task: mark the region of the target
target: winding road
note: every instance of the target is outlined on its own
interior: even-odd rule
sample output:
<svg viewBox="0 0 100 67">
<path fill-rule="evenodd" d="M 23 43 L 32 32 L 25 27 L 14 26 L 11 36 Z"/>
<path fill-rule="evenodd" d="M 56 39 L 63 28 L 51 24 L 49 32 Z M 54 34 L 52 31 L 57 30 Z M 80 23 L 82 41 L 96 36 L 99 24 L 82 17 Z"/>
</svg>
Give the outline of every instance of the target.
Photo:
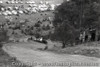
<svg viewBox="0 0 100 67">
<path fill-rule="evenodd" d="M 99 65 L 100 61 L 100 59 L 92 57 L 88 57 L 79 55 L 75 55 L 61 54 L 57 54 L 50 52 L 43 51 L 37 50 L 35 50 L 31 49 L 18 46 L 12 45 L 7 45 L 9 46 L 5 46 L 4 45 L 3 50 L 9 54 L 10 56 L 18 58 L 16 59 L 27 65 L 29 65 L 33 67 L 100 67 Z M 18 65 L 17 63 L 16 65 Z M 89 64 L 91 65 L 88 65 Z"/>
</svg>

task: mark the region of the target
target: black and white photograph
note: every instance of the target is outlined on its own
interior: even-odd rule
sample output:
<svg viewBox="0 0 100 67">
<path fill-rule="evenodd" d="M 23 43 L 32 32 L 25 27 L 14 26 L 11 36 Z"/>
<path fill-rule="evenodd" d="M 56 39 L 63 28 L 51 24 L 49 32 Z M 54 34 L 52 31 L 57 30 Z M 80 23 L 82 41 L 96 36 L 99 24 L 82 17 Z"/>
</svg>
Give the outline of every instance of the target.
<svg viewBox="0 0 100 67">
<path fill-rule="evenodd" d="M 100 67 L 100 0 L 0 0 L 0 67 Z"/>
</svg>

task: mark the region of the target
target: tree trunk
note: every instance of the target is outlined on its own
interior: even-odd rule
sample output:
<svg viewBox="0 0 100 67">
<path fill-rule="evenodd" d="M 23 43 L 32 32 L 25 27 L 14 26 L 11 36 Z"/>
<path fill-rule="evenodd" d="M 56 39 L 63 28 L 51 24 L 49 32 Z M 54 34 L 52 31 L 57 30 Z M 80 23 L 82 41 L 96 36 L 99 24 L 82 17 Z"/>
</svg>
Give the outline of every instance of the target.
<svg viewBox="0 0 100 67">
<path fill-rule="evenodd" d="M 65 48 L 66 47 L 66 43 L 64 41 L 62 44 L 62 48 Z"/>
<path fill-rule="evenodd" d="M 98 30 L 96 30 L 96 32 L 94 33 L 96 33 L 95 37 L 95 41 L 98 41 Z"/>
</svg>

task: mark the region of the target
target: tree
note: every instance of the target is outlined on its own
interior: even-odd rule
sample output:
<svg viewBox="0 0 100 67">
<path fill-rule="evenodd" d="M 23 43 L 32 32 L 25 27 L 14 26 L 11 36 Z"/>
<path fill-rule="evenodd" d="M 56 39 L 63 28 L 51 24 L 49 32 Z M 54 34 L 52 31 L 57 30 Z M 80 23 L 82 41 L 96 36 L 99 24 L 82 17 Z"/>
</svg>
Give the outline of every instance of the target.
<svg viewBox="0 0 100 67">
<path fill-rule="evenodd" d="M 66 22 L 64 23 L 63 21 L 63 24 L 56 28 L 55 31 L 51 37 L 52 40 L 56 41 L 60 41 L 62 44 L 62 48 L 65 48 L 66 46 L 66 45 L 70 44 L 70 46 L 73 46 L 73 43 L 75 43 L 77 36 L 78 38 L 78 33 L 79 32 L 75 31 L 74 27 L 73 27 L 67 23 Z"/>
<path fill-rule="evenodd" d="M 98 27 L 96 26 L 100 23 L 95 21 L 98 21 L 99 14 L 96 10 L 95 12 L 94 3 L 94 2 L 98 3 L 98 0 L 93 1 L 95 0 L 72 0 L 70 1 L 66 2 L 68 1 L 66 1 L 56 8 L 54 22 L 53 20 L 53 24 L 55 28 L 55 34 L 54 32 L 55 38 L 53 39 L 55 39 L 62 42 L 64 47 L 65 47 L 65 44 L 70 42 L 74 42 L 75 40 L 76 39 L 78 38 L 76 37 L 80 35 L 78 33 L 83 29 L 87 29 L 91 27 Z"/>
<path fill-rule="evenodd" d="M 70 24 L 68 21 L 68 23 L 71 25 L 75 25 L 75 21 L 76 22 L 80 20 L 76 19 L 79 18 L 79 11 L 77 5 L 76 6 L 75 2 L 63 2 L 65 3 L 61 3 L 63 4 L 61 5 L 56 8 L 55 17 L 53 23 L 54 21 L 53 25 L 56 27 L 63 23 L 63 22 L 68 20 L 69 22 L 70 20 Z M 77 26 L 75 26 L 75 27 L 76 27 Z M 67 23 L 67 22 L 66 22 L 66 23 Z"/>
<path fill-rule="evenodd" d="M 74 26 L 74 27 L 79 29 L 80 27 L 85 28 L 87 28 L 91 26 L 95 25 L 97 24 L 93 22 L 96 21 L 97 21 L 99 16 L 98 12 L 95 11 L 94 8 L 95 10 L 94 3 L 94 2 L 98 2 L 98 0 L 93 1 L 91 0 L 72 0 L 68 2 L 67 1 L 63 3 L 61 4 L 63 5 L 58 6 L 57 10 L 56 8 L 54 23 L 53 22 L 54 26 L 56 26 L 62 23 L 62 22 L 67 20 L 71 22 L 69 24 L 73 26 Z"/>
<path fill-rule="evenodd" d="M 80 8 L 79 12 L 80 10 L 79 15 L 79 20 L 80 18 L 79 23 L 80 27 L 83 28 L 88 29 L 86 28 L 94 27 L 98 25 L 99 24 L 94 22 L 99 20 L 98 19 L 98 18 L 100 14 L 96 11 L 95 10 L 95 6 L 94 8 L 95 4 L 93 3 L 97 3 L 100 1 L 98 0 L 79 0 L 75 1 L 77 0 L 71 0 L 75 2 L 78 8 L 79 10 Z"/>
</svg>

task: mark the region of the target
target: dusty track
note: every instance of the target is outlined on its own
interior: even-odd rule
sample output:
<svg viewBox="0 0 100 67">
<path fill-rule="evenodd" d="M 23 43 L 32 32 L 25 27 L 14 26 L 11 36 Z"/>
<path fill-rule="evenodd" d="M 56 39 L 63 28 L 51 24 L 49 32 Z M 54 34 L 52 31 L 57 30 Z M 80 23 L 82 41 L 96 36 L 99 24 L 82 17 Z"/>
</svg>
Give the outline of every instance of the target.
<svg viewBox="0 0 100 67">
<path fill-rule="evenodd" d="M 21 61 L 21 62 L 26 64 L 29 65 L 30 64 L 31 65 L 37 63 L 38 65 L 34 67 L 100 67 L 100 66 L 50 66 L 50 62 L 51 64 L 55 63 L 59 64 L 63 63 L 67 63 L 65 64 L 67 65 L 75 63 L 79 63 L 77 64 L 83 63 L 81 64 L 85 63 L 83 64 L 90 63 L 88 64 L 93 63 L 100 63 L 100 60 L 97 58 L 83 56 L 75 55 L 69 55 L 65 54 L 61 55 L 62 54 L 57 54 L 50 52 L 41 51 L 37 50 L 33 50 L 31 49 L 18 46 L 12 45 L 8 45 L 10 46 L 4 46 L 3 49 L 4 50 L 11 56 L 18 58 L 16 59 L 20 61 Z M 45 63 L 49 63 L 49 65 L 45 66 L 41 66 Z"/>
</svg>

